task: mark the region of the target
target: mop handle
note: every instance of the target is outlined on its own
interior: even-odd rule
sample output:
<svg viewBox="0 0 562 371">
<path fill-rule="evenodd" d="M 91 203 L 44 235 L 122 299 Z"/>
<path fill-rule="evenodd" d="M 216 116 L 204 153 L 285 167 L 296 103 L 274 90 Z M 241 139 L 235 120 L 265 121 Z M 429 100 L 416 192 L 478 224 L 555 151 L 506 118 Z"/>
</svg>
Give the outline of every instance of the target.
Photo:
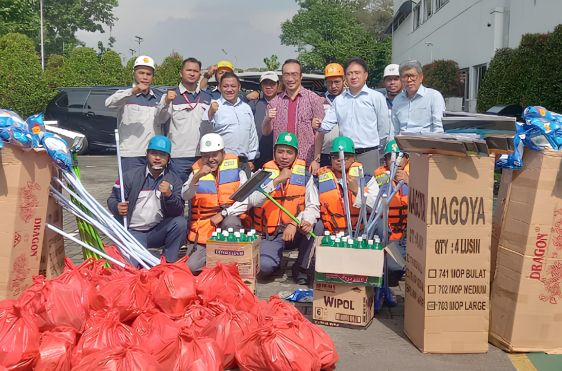
<svg viewBox="0 0 562 371">
<path fill-rule="evenodd" d="M 120 141 L 118 129 L 115 129 L 116 150 L 117 156 L 118 168 L 118 172 L 120 187 L 120 194 L 121 202 L 125 202 L 124 184 L 123 181 L 123 172 L 121 159 L 120 146 Z M 126 229 L 128 224 L 127 222 L 127 215 L 123 216 L 123 224 Z"/>
<path fill-rule="evenodd" d="M 300 221 L 294 216 L 283 206 L 264 190 L 263 191 L 260 186 L 259 191 L 263 194 L 272 202 L 282 211 L 294 221 L 298 225 L 300 225 Z M 311 230 L 308 234 L 314 238 L 318 236 L 312 231 Z"/>
<path fill-rule="evenodd" d="M 349 237 L 353 235 L 351 219 L 348 190 L 347 183 L 347 177 L 345 163 L 345 157 L 342 146 L 339 146 L 339 157 L 341 164 L 342 182 L 343 192 L 344 206 L 346 217 L 346 223 Z"/>
</svg>

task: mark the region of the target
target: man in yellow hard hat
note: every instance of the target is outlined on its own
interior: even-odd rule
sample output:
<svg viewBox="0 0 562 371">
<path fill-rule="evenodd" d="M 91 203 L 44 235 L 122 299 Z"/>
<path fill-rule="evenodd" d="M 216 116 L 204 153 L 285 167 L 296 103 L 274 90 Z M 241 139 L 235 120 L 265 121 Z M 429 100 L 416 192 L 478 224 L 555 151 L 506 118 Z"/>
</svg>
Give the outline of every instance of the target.
<svg viewBox="0 0 562 371">
<path fill-rule="evenodd" d="M 324 94 L 325 99 L 324 106 L 325 112 L 327 113 L 331 106 L 335 98 L 343 92 L 345 87 L 344 82 L 345 73 L 343 66 L 337 63 L 331 63 L 326 66 L 324 71 L 325 79 L 325 85 L 327 90 Z M 335 126 L 330 132 L 324 134 L 320 133 L 316 134 L 324 136 L 322 144 L 321 157 L 319 163 L 321 167 L 330 165 L 331 161 L 330 157 L 331 145 L 334 139 L 339 136 L 339 127 Z"/>
<path fill-rule="evenodd" d="M 105 107 L 117 110 L 117 127 L 119 131 L 119 146 L 121 154 L 121 163 L 125 172 L 130 169 L 139 166 L 146 167 L 146 149 L 151 139 L 156 135 L 162 134 L 162 125 L 165 121 L 159 121 L 156 117 L 157 108 L 163 94 L 159 91 L 150 89 L 154 78 L 155 62 L 150 56 L 140 56 L 134 61 L 133 74 L 134 82 L 131 88 L 119 90 L 105 100 Z"/>
<path fill-rule="evenodd" d="M 214 65 L 210 66 L 207 70 L 203 75 L 203 79 L 201 80 L 200 85 L 202 89 L 206 88 L 208 85 L 208 81 L 213 75 L 216 82 L 216 86 L 212 89 L 206 89 L 212 96 L 213 100 L 217 100 L 221 97 L 221 93 L 219 90 L 220 79 L 226 72 L 230 72 L 235 73 L 234 65 L 231 61 L 227 60 L 220 60 Z"/>
</svg>

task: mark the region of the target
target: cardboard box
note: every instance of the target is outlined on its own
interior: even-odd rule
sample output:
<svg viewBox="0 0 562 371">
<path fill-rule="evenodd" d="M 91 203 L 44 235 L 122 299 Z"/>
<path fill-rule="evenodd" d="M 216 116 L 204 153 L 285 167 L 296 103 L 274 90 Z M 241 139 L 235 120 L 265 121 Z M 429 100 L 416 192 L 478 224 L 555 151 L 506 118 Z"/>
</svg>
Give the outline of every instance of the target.
<svg viewBox="0 0 562 371">
<path fill-rule="evenodd" d="M 315 267 L 316 272 L 315 277 L 316 281 L 343 284 L 371 286 L 379 286 L 383 275 L 384 257 L 384 250 L 341 248 L 320 245 L 320 237 L 316 242 L 315 252 L 316 256 Z"/>
<path fill-rule="evenodd" d="M 47 228 L 45 228 L 40 266 L 40 274 L 44 276 L 48 279 L 52 279 L 59 276 L 64 270 L 64 261 L 65 255 L 64 238 L 59 234 Z M 62 230 L 63 228 L 63 212 L 62 208 L 53 198 L 49 196 L 47 207 L 46 223 L 53 225 Z"/>
<path fill-rule="evenodd" d="M 357 275 L 344 274 L 332 273 L 327 273 L 315 272 L 315 282 L 331 283 L 336 284 L 344 284 L 356 286 L 362 286 L 381 287 L 383 279 L 382 277 L 377 277 Z"/>
<path fill-rule="evenodd" d="M 343 285 L 324 283 L 314 283 L 313 313 L 313 322 L 318 324 L 337 327 L 364 328 L 368 327 L 372 321 L 374 314 L 374 289 L 370 287 Z"/>
<path fill-rule="evenodd" d="M 53 171 L 50 159 L 45 150 L 37 151 L 24 151 L 19 148 L 6 143 L 0 154 L 1 163 L 0 170 L 0 209 L 3 219 L 0 225 L 0 241 L 4 241 L 0 250 L 0 299 L 14 298 L 19 296 L 22 291 L 32 284 L 32 276 L 37 275 L 39 272 L 47 210 L 49 187 Z"/>
<path fill-rule="evenodd" d="M 410 153 L 410 182 L 407 243 L 404 332 L 422 352 L 437 353 L 479 353 L 488 351 L 489 299 L 490 254 L 492 214 L 494 157 L 459 157 Z"/>
<path fill-rule="evenodd" d="M 206 247 L 206 267 L 214 267 L 219 262 L 226 264 L 237 263 L 241 278 L 255 278 L 259 270 L 259 252 L 260 238 L 250 243 L 225 242 L 219 241 L 210 241 Z"/>
<path fill-rule="evenodd" d="M 490 342 L 503 349 L 512 352 L 533 352 L 562 353 L 562 152 L 545 151 L 541 152 L 526 150 L 524 156 L 524 169 L 519 171 L 514 171 L 506 201 L 506 207 L 499 237 L 495 277 L 492 285 L 491 308 Z"/>
<path fill-rule="evenodd" d="M 244 283 L 254 294 L 255 296 L 257 289 L 257 282 L 255 278 L 242 278 L 242 279 Z"/>
</svg>

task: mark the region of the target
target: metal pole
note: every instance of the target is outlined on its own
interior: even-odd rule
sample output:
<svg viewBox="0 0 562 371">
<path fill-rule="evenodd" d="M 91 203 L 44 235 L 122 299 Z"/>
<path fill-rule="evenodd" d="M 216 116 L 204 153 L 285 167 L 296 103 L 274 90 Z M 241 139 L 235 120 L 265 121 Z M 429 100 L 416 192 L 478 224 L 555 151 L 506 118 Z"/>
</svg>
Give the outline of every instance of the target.
<svg viewBox="0 0 562 371">
<path fill-rule="evenodd" d="M 349 197 L 347 183 L 347 177 L 345 163 L 345 157 L 342 146 L 339 146 L 339 156 L 341 167 L 343 192 L 344 206 L 346 217 L 346 221 L 348 233 L 349 237 L 353 235 L 350 211 Z"/>
<path fill-rule="evenodd" d="M 360 208 L 358 221 L 356 226 L 355 235 L 356 239 L 359 236 L 362 223 L 367 226 L 366 204 L 365 187 L 364 171 L 361 165 L 358 170 L 359 176 L 359 196 L 361 200 L 361 208 Z"/>
<path fill-rule="evenodd" d="M 125 202 L 124 187 L 123 178 L 123 174 L 121 158 L 120 149 L 120 141 L 118 129 L 115 129 L 116 149 L 118 165 L 118 171 L 120 186 L 120 192 L 121 202 Z M 127 215 L 123 216 L 123 224 L 126 229 L 128 224 L 127 222 Z"/>
<path fill-rule="evenodd" d="M 40 0 L 40 45 L 41 61 L 41 65 L 43 72 L 45 69 L 45 63 L 44 46 L 44 42 L 43 21 L 43 0 Z"/>
</svg>

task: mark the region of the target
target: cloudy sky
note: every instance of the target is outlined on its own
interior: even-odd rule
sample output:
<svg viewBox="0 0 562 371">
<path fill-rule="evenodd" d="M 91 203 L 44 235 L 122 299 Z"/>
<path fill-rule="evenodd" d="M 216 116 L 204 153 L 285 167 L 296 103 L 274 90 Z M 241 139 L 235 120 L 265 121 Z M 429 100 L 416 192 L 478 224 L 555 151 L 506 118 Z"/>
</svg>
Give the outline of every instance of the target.
<svg viewBox="0 0 562 371">
<path fill-rule="evenodd" d="M 244 0 L 240 1 L 224 0 L 119 0 L 119 5 L 113 12 L 119 18 L 111 33 L 117 39 L 115 49 L 128 59 L 132 53 L 128 49 L 138 49 L 138 45 L 134 38 L 135 34 L 145 39 L 141 44 L 141 53 L 150 55 L 159 63 L 174 50 L 185 57 L 192 56 L 202 60 L 204 67 L 224 58 L 231 59 L 237 67 L 264 67 L 263 58 L 276 53 L 281 61 L 297 55 L 294 47 L 282 46 L 279 39 L 281 23 L 295 14 L 298 8 L 294 0 Z M 108 30 L 105 34 L 81 32 L 76 35 L 89 46 L 96 48 L 99 40 L 106 44 L 109 34 Z"/>
</svg>

